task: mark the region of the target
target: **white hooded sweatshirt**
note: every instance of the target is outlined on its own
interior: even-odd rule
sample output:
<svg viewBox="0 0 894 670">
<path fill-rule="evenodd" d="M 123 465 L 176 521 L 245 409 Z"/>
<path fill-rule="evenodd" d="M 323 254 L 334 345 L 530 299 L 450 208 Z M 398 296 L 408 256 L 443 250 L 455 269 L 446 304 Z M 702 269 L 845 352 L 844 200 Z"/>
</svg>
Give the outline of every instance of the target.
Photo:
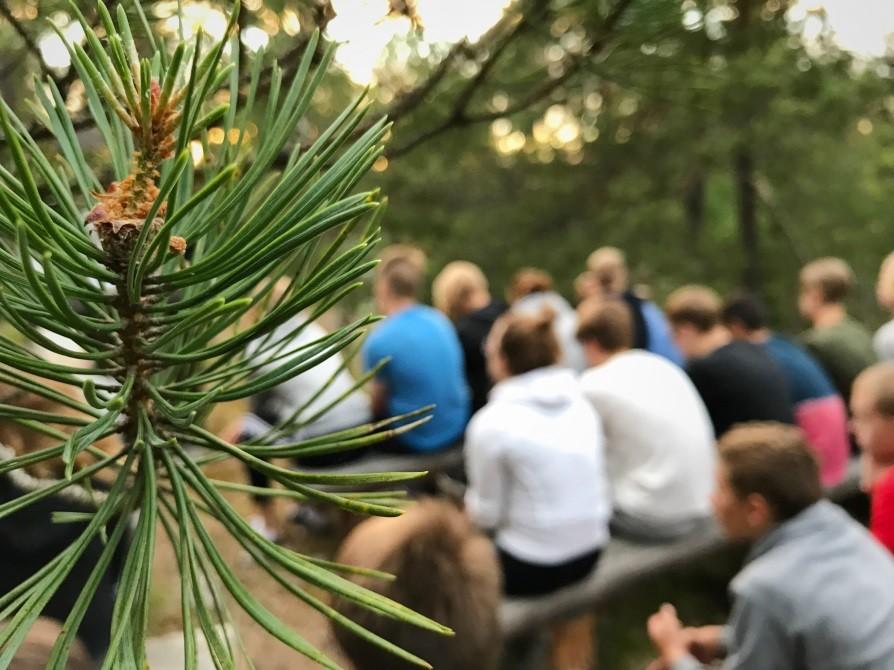
<svg viewBox="0 0 894 670">
<path fill-rule="evenodd" d="M 602 431 L 599 418 L 581 392 L 574 374 L 566 369 L 548 366 L 499 382 L 491 392 L 489 403 L 474 416 L 467 431 L 465 454 L 469 486 L 466 495 L 466 506 L 471 517 L 480 527 L 494 531 L 497 545 L 515 558 L 540 565 L 557 565 L 603 547 L 609 540 L 610 496 L 604 467 Z"/>
</svg>

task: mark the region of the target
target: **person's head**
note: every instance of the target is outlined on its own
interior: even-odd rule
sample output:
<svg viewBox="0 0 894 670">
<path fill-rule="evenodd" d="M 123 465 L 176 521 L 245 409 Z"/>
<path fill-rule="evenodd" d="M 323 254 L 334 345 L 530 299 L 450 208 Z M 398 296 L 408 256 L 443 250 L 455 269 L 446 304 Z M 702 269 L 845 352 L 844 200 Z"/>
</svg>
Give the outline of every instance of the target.
<svg viewBox="0 0 894 670">
<path fill-rule="evenodd" d="M 578 324 L 576 337 L 580 341 L 589 365 L 594 366 L 600 365 L 615 355 L 631 348 L 633 344 L 633 320 L 629 306 L 621 300 L 609 299 L 591 299 L 581 304 L 578 309 Z"/>
<path fill-rule="evenodd" d="M 384 249 L 381 254 L 381 261 L 376 270 L 374 286 L 374 295 L 378 309 L 384 313 L 389 314 L 405 305 L 415 303 L 418 299 L 425 273 L 426 258 L 424 253 L 417 248 L 407 245 L 392 245 Z"/>
<path fill-rule="evenodd" d="M 852 425 L 858 443 L 874 464 L 884 467 L 894 465 L 894 362 L 876 364 L 863 371 L 856 379 L 852 389 L 851 398 Z"/>
<path fill-rule="evenodd" d="M 722 311 L 722 321 L 735 338 L 748 340 L 767 328 L 767 317 L 765 308 L 762 302 L 752 294 L 740 293 L 732 296 L 724 303 Z"/>
<path fill-rule="evenodd" d="M 602 297 L 602 290 L 598 283 L 594 274 L 588 270 L 579 274 L 574 282 L 574 287 L 576 296 L 579 303 L 582 303 L 590 299 Z"/>
<path fill-rule="evenodd" d="M 386 572 L 395 576 L 394 582 L 368 577 L 352 577 L 354 581 L 451 628 L 456 636 L 446 636 L 420 629 L 374 612 L 346 599 L 338 599 L 335 604 L 337 610 L 359 624 L 404 649 L 430 662 L 441 670 L 495 670 L 499 661 L 500 651 L 497 613 L 501 597 L 501 575 L 492 542 L 473 527 L 465 514 L 446 501 L 422 500 L 397 518 L 371 518 L 356 526 L 342 544 L 337 557 L 338 562 Z M 339 625 L 332 624 L 335 636 L 356 670 L 410 670 L 413 666 L 376 647 Z"/>
<path fill-rule="evenodd" d="M 881 266 L 876 287 L 876 293 L 879 304 L 890 311 L 894 312 L 894 251 L 886 257 Z"/>
<path fill-rule="evenodd" d="M 735 427 L 722 436 L 718 444 L 717 484 L 712 499 L 715 517 L 726 535 L 735 540 L 757 540 L 773 527 L 794 517 L 818 501 L 823 494 L 817 462 L 800 429 L 782 424 L 769 422 L 746 424 Z"/>
<path fill-rule="evenodd" d="M 598 249 L 591 253 L 587 260 L 587 268 L 592 274 L 601 291 L 604 296 L 616 296 L 627 289 L 629 280 L 625 255 L 621 250 L 615 247 L 607 246 Z"/>
<path fill-rule="evenodd" d="M 555 315 L 550 309 L 544 309 L 541 313 L 534 315 L 508 313 L 496 321 L 489 334 L 485 344 L 485 350 L 488 372 L 495 383 L 540 368 L 555 365 L 559 362 L 561 356 L 560 347 L 554 331 L 553 323 Z"/>
<path fill-rule="evenodd" d="M 669 296 L 665 306 L 667 317 L 670 323 L 676 345 L 685 358 L 693 358 L 703 354 L 703 340 L 721 326 L 721 314 L 722 302 L 716 291 L 705 286 L 690 285 L 678 289 Z"/>
<path fill-rule="evenodd" d="M 49 618 L 40 617 L 34 623 L 14 656 L 10 667 L 16 670 L 45 670 L 50 660 L 53 648 L 58 638 L 62 633 L 62 626 L 57 622 Z M 65 666 L 66 670 L 89 670 L 95 667 L 94 663 L 83 644 L 76 639 L 70 650 Z"/>
<path fill-rule="evenodd" d="M 507 289 L 507 299 L 510 304 L 526 296 L 538 293 L 553 291 L 553 281 L 551 276 L 545 271 L 538 268 L 526 267 L 518 271 L 512 278 Z"/>
<path fill-rule="evenodd" d="M 450 318 L 454 320 L 487 305 L 491 298 L 487 279 L 481 269 L 476 265 L 467 261 L 454 261 L 447 264 L 434 279 L 432 289 L 432 295 L 434 306 L 443 312 Z"/>
<path fill-rule="evenodd" d="M 830 305 L 843 305 L 854 283 L 854 275 L 849 265 L 839 258 L 827 257 L 813 261 L 802 268 L 799 277 L 799 290 L 798 307 L 801 315 L 810 321 L 824 308 Z"/>
</svg>

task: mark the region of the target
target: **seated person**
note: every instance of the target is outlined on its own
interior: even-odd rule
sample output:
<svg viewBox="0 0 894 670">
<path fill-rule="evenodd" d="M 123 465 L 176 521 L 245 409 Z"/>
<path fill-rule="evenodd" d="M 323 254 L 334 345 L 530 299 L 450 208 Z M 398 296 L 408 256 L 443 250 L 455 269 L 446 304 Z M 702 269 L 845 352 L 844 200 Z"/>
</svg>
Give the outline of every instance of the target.
<svg viewBox="0 0 894 670">
<path fill-rule="evenodd" d="M 414 505 L 398 518 L 371 518 L 357 525 L 345 539 L 335 559 L 342 563 L 385 572 L 395 576 L 394 582 L 368 577 L 351 577 L 354 581 L 451 628 L 456 636 L 443 636 L 378 614 L 345 599 L 336 599 L 335 608 L 357 623 L 442 670 L 497 670 L 500 654 L 498 612 L 500 600 L 500 572 L 491 542 L 475 529 L 464 514 L 450 503 L 429 499 Z M 408 670 L 416 667 L 371 644 L 334 622 L 333 633 L 356 670 Z"/>
<path fill-rule="evenodd" d="M 812 327 L 801 336 L 808 349 L 826 370 L 842 398 L 848 403 L 853 382 L 861 371 L 877 361 L 871 335 L 863 325 L 848 315 L 845 302 L 854 282 L 852 270 L 843 260 L 836 258 L 823 258 L 807 264 L 801 271 L 798 305 L 801 315 L 810 322 Z"/>
<path fill-rule="evenodd" d="M 374 293 L 378 309 L 388 317 L 369 334 L 362 351 L 364 367 L 368 370 L 387 360 L 373 382 L 372 403 L 374 415 L 378 418 L 394 417 L 415 411 L 429 405 L 435 406 L 432 420 L 396 438 L 392 448 L 405 453 L 435 452 L 452 446 L 462 439 L 470 413 L 470 397 L 465 377 L 462 350 L 457 334 L 448 319 L 437 310 L 419 303 L 418 298 L 424 275 L 424 257 L 420 251 L 411 247 L 391 247 L 384 250 L 375 278 Z"/>
<path fill-rule="evenodd" d="M 776 421 L 792 424 L 794 420 L 787 384 L 781 370 L 763 348 L 752 343 L 734 340 L 730 332 L 721 322 L 721 301 L 717 293 L 707 287 L 688 286 L 677 290 L 668 299 L 666 309 L 677 346 L 687 360 L 686 370 L 700 394 L 711 417 L 716 437 L 721 436 L 736 424 L 753 421 Z"/>
<path fill-rule="evenodd" d="M 29 578 L 78 539 L 88 525 L 86 521 L 57 523 L 52 520 L 55 512 L 95 513 L 96 507 L 86 489 L 76 484 L 66 489 L 29 505 L 0 519 L 0 595 L 6 594 Z M 72 659 L 89 655 L 94 660 L 102 660 L 109 645 L 115 594 L 119 584 L 129 541 L 129 534 L 126 530 L 77 630 L 78 643 L 72 650 Z M 103 540 L 98 534 L 90 541 L 85 551 L 50 599 L 41 615 L 62 624 L 69 616 L 84 586 L 105 548 Z M 0 503 L 7 503 L 65 476 L 65 467 L 61 457 L 44 461 L 0 475 Z M 58 444 L 58 439 L 50 439 L 38 432 L 9 421 L 0 420 L 0 461 L 34 452 Z M 0 382 L 0 399 L 30 409 L 67 413 L 57 403 Z M 26 661 L 36 653 L 31 643 L 39 647 L 46 627 L 41 625 L 18 652 L 22 655 L 21 667 L 46 667 L 42 665 L 27 665 Z M 75 470 L 95 462 L 94 457 L 83 451 L 76 460 Z M 96 497 L 102 497 L 108 486 L 104 480 L 92 479 Z M 120 447 L 116 441 L 103 441 L 96 444 L 98 448 L 112 450 Z M 110 532 L 119 519 L 114 516 L 108 525 Z M 20 659 L 17 655 L 10 668 L 18 668 Z M 77 667 L 73 659 L 71 667 Z"/>
<path fill-rule="evenodd" d="M 604 427 L 607 470 L 612 490 L 614 513 L 612 524 L 613 533 L 642 541 L 670 540 L 689 533 L 710 514 L 710 494 L 713 486 L 714 442 L 713 428 L 705 406 L 689 378 L 680 368 L 666 359 L 645 350 L 631 349 L 633 325 L 630 307 L 622 301 L 593 299 L 579 306 L 578 335 L 591 368 L 583 373 L 580 382 L 584 394 L 597 411 Z"/>
<path fill-rule="evenodd" d="M 724 670 L 890 670 L 894 661 L 894 560 L 847 512 L 823 499 L 816 461 L 799 430 L 774 423 L 735 428 L 720 440 L 714 508 L 717 521 L 729 538 L 753 543 L 745 566 L 730 584 L 734 603 L 728 627 L 683 628 L 671 605 L 665 605 L 648 621 L 648 632 L 661 658 L 651 668 L 670 670 L 695 670 L 725 655 Z"/>
<path fill-rule="evenodd" d="M 808 444 L 814 449 L 820 464 L 821 478 L 824 486 L 833 486 L 845 477 L 850 450 L 847 409 L 843 400 L 822 368 L 813 357 L 798 344 L 769 330 L 763 305 L 755 298 L 741 293 L 726 302 L 723 312 L 723 321 L 735 338 L 762 346 L 775 361 L 786 378 L 797 425 L 804 431 Z"/>
<path fill-rule="evenodd" d="M 646 350 L 662 356 L 679 365 L 683 365 L 683 359 L 674 342 L 667 319 L 659 307 L 652 302 L 641 297 L 629 287 L 629 274 L 624 253 L 615 247 L 603 247 L 591 253 L 587 260 L 587 268 L 592 278 L 592 285 L 596 290 L 595 297 L 622 299 L 630 307 L 633 318 L 633 348 Z"/>
<path fill-rule="evenodd" d="M 573 372 L 557 366 L 559 351 L 550 313 L 535 317 L 511 313 L 498 320 L 487 339 L 486 350 L 489 372 L 496 383 L 487 405 L 474 416 L 470 424 L 465 447 L 466 468 L 469 484 L 465 497 L 467 512 L 478 526 L 493 533 L 504 575 L 504 591 L 511 596 L 533 596 L 549 593 L 586 577 L 593 570 L 609 537 L 610 502 L 603 461 L 603 442 L 599 418 L 582 394 Z"/>
<path fill-rule="evenodd" d="M 560 357 L 559 364 L 579 372 L 587 368 L 581 347 L 576 338 L 577 318 L 574 309 L 559 293 L 554 290 L 552 277 L 546 272 L 537 268 L 528 267 L 522 269 L 512 277 L 507 294 L 512 311 L 520 314 L 535 315 L 541 313 L 545 307 L 554 313 L 554 328 L 556 337 L 560 347 Z"/>
<path fill-rule="evenodd" d="M 859 375 L 853 387 L 851 402 L 854 431 L 866 463 L 864 487 L 871 494 L 870 530 L 881 543 L 894 553 L 894 362 L 874 365 Z"/>
<path fill-rule="evenodd" d="M 466 378 L 470 388 L 473 413 L 485 405 L 492 385 L 487 373 L 483 350 L 485 341 L 494 323 L 508 308 L 504 302 L 492 298 L 486 277 L 478 266 L 466 261 L 455 261 L 447 264 L 434 280 L 432 290 L 434 305 L 453 321 L 463 349 Z"/>
<path fill-rule="evenodd" d="M 894 314 L 894 252 L 887 256 L 882 265 L 879 274 L 876 289 L 877 300 L 880 306 L 889 312 Z M 894 317 L 892 320 L 887 323 L 876 332 L 873 342 L 876 354 L 881 361 L 894 361 Z"/>
<path fill-rule="evenodd" d="M 268 442 L 296 442 L 354 427 L 369 422 L 372 418 L 369 397 L 360 390 L 351 391 L 356 382 L 347 370 L 341 352 L 336 352 L 310 369 L 251 399 L 251 411 L 243 420 L 238 441 L 243 442 L 260 438 Z M 276 328 L 270 340 L 271 345 L 297 332 L 284 349 L 276 347 L 265 353 L 259 353 L 260 358 L 276 358 L 259 369 L 261 373 L 274 369 L 294 358 L 306 355 L 307 350 L 329 334 L 319 323 L 307 321 L 307 314 L 299 314 Z M 278 538 L 278 522 L 272 498 L 262 495 L 253 496 L 256 509 L 249 522 L 259 533 L 271 540 Z M 325 468 L 347 463 L 359 458 L 365 453 L 362 448 L 296 459 L 302 468 Z M 256 469 L 248 468 L 251 485 L 269 488 L 269 477 Z M 283 431 L 276 431 L 276 427 L 284 422 L 296 424 Z M 303 508 L 302 514 L 314 515 L 309 508 Z"/>
</svg>

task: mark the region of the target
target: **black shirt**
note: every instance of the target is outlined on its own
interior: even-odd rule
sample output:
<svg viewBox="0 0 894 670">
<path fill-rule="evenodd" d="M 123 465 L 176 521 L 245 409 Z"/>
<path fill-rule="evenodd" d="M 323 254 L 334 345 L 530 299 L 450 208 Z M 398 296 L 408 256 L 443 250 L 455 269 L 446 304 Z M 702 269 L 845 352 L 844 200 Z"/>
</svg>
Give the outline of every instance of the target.
<svg viewBox="0 0 894 670">
<path fill-rule="evenodd" d="M 760 346 L 746 342 L 736 341 L 719 348 L 707 356 L 690 362 L 687 366 L 687 372 L 698 390 L 709 412 L 717 437 L 721 436 L 736 424 L 754 421 L 774 421 L 793 424 L 794 418 L 786 379 L 771 357 Z"/>
<path fill-rule="evenodd" d="M 455 325 L 462 347 L 464 355 L 466 379 L 471 391 L 472 401 L 472 411 L 475 412 L 486 404 L 488 394 L 492 386 L 487 370 L 484 353 L 484 343 L 494 323 L 507 309 L 507 305 L 500 301 L 492 301 L 489 305 L 466 315 L 457 320 Z"/>
</svg>

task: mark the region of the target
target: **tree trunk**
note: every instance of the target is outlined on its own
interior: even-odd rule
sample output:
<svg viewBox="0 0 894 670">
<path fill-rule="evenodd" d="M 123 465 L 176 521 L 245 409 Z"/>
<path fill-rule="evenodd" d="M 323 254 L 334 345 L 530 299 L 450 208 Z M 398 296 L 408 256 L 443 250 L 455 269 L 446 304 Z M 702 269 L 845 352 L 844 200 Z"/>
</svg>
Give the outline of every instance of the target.
<svg viewBox="0 0 894 670">
<path fill-rule="evenodd" d="M 739 227 L 744 258 L 743 277 L 743 284 L 749 291 L 760 293 L 762 281 L 762 276 L 760 264 L 759 235 L 756 214 L 756 194 L 754 182 L 754 163 L 752 154 L 748 146 L 742 145 L 734 153 L 734 169 Z"/>
</svg>

